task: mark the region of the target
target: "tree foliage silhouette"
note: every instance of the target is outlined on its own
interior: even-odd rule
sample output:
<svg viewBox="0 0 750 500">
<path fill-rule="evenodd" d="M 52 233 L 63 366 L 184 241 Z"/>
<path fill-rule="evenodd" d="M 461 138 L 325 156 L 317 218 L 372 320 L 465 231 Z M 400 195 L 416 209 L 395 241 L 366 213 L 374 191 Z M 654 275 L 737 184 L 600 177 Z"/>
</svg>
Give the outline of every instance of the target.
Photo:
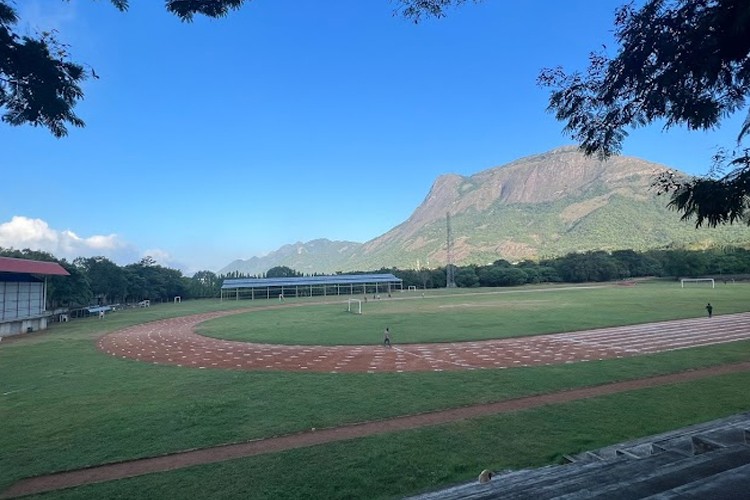
<svg viewBox="0 0 750 500">
<path fill-rule="evenodd" d="M 542 70 L 538 83 L 551 89 L 549 108 L 585 153 L 605 158 L 620 152 L 629 129 L 660 123 L 667 129 L 674 126 L 684 126 L 690 130 L 706 130 L 718 128 L 723 120 L 746 107 L 750 83 L 750 3 L 743 0 L 649 0 L 637 9 L 630 3 L 618 9 L 615 18 L 615 37 L 618 47 L 616 56 L 610 59 L 603 51 L 591 53 L 586 73 L 567 73 L 560 67 Z M 672 173 L 663 174 L 654 182 L 660 193 L 671 193 L 670 206 L 682 212 L 684 219 L 695 218 L 697 227 L 705 224 L 712 226 L 741 221 L 748 222 L 748 195 L 750 191 L 750 158 L 742 143 L 750 129 L 749 113 L 737 135 L 737 143 L 718 151 L 708 176 L 685 179 Z"/>
<path fill-rule="evenodd" d="M 84 96 L 80 84 L 89 77 L 98 78 L 93 68 L 87 69 L 84 65 L 71 61 L 70 46 L 61 42 L 56 31 L 45 31 L 32 35 L 23 35 L 18 32 L 19 17 L 9 0 L 0 0 L 0 104 L 1 120 L 7 124 L 16 126 L 25 124 L 47 128 L 57 138 L 67 136 L 69 126 L 82 127 L 86 124 L 74 111 L 75 106 Z M 213 17 L 221 17 L 242 6 L 247 0 L 166 0 L 166 9 L 188 23 L 198 14 Z M 123 12 L 130 6 L 128 0 L 110 0 L 114 7 Z"/>
</svg>

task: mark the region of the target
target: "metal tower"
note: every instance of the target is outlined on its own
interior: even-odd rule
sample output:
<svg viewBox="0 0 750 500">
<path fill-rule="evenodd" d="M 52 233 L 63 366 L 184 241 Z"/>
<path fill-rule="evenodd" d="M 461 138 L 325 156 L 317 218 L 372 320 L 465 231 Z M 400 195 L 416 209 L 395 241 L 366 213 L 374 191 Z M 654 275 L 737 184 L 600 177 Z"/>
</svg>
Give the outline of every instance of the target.
<svg viewBox="0 0 750 500">
<path fill-rule="evenodd" d="M 447 225 L 447 255 L 446 278 L 446 288 L 452 288 L 456 287 L 455 278 L 455 269 L 453 263 L 453 245 L 451 225 L 450 214 L 449 212 L 446 213 Z"/>
</svg>

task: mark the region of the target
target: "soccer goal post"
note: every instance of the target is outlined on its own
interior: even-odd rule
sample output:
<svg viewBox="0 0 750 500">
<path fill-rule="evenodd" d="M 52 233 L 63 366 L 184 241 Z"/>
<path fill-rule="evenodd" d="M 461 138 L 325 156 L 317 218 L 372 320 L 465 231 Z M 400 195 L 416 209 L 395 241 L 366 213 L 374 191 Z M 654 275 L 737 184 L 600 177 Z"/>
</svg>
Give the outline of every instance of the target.
<svg viewBox="0 0 750 500">
<path fill-rule="evenodd" d="M 681 288 L 685 288 L 685 284 L 688 283 L 688 284 L 697 282 L 710 283 L 712 288 L 715 288 L 715 280 L 712 278 L 694 278 L 690 279 L 686 278 L 687 279 L 681 279 Z"/>
<path fill-rule="evenodd" d="M 409 285 L 407 289 L 407 291 L 416 291 L 417 289 L 417 287 L 412 285 Z"/>
<path fill-rule="evenodd" d="M 347 311 L 356 314 L 362 314 L 362 301 L 359 299 L 355 299 L 351 298 L 347 300 Z"/>
</svg>

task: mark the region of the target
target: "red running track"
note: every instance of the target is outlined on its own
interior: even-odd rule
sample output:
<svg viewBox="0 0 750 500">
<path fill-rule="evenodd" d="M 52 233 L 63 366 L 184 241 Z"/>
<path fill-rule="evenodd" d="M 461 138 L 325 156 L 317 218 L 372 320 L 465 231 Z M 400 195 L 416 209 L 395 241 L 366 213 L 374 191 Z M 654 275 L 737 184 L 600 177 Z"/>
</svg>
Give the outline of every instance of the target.
<svg viewBox="0 0 750 500">
<path fill-rule="evenodd" d="M 193 315 L 139 325 L 108 334 L 99 339 L 98 347 L 109 355 L 158 364 L 165 364 L 203 369 L 212 368 L 247 370 L 299 371 L 328 373 L 445 371 L 536 366 L 626 357 L 750 339 L 750 313 L 746 313 L 557 334 L 496 340 L 464 342 L 396 345 L 389 349 L 378 346 L 295 346 L 249 343 L 216 339 L 195 334 L 194 328 L 198 323 L 226 315 L 248 312 L 244 310 Z"/>
</svg>

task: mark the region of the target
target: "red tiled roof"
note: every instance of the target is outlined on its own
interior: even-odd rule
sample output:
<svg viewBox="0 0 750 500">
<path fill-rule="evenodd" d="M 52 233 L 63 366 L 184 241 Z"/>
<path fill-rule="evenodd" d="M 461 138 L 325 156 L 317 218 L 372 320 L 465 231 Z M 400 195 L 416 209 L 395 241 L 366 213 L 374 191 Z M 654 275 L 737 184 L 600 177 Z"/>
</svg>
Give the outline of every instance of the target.
<svg viewBox="0 0 750 500">
<path fill-rule="evenodd" d="M 70 275 L 65 269 L 57 263 L 53 262 L 39 261 L 4 257 L 0 257 L 0 272 L 29 274 L 48 275 Z"/>
</svg>

